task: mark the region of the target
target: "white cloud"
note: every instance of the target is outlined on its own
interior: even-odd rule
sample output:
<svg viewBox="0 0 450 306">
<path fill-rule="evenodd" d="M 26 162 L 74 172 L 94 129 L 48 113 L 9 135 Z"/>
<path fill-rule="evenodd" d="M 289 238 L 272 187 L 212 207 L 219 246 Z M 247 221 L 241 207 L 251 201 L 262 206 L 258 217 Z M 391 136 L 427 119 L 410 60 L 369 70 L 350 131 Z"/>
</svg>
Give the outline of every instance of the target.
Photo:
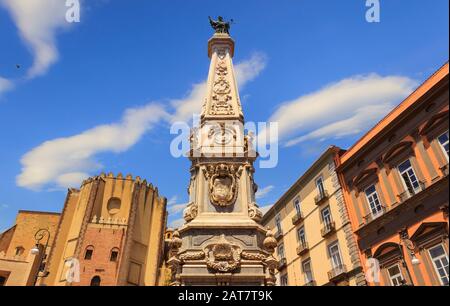
<svg viewBox="0 0 450 306">
<path fill-rule="evenodd" d="M 236 78 L 238 85 L 241 89 L 250 81 L 254 80 L 265 68 L 267 64 L 267 55 L 258 52 L 253 54 L 250 58 L 241 62 L 234 66 Z"/>
<path fill-rule="evenodd" d="M 0 78 L 0 96 L 5 92 L 12 89 L 13 87 L 13 83 L 9 80 L 5 78 L 1 77 Z"/>
<path fill-rule="evenodd" d="M 184 209 L 187 205 L 187 203 L 177 203 L 178 198 L 177 196 L 173 196 L 168 202 L 167 204 L 168 210 L 170 214 L 176 214 L 184 210 Z"/>
<path fill-rule="evenodd" d="M 286 142 L 285 146 L 291 146 L 306 140 L 322 140 L 330 138 L 338 138 L 359 133 L 370 128 L 413 90 L 417 84 L 414 80 L 406 77 L 396 76 L 389 76 L 383 77 L 376 74 L 371 74 L 363 76 L 355 76 L 327 86 L 318 91 L 312 93 L 282 104 L 271 117 L 269 121 L 278 123 L 280 140 L 291 139 Z M 258 137 L 267 137 L 263 130 Z"/>
<path fill-rule="evenodd" d="M 103 167 L 95 159 L 95 155 L 104 152 L 113 152 L 117 153 L 124 152 L 139 141 L 142 136 L 158 122 L 171 122 L 175 120 L 189 120 L 193 114 L 201 109 L 201 102 L 204 97 L 206 85 L 196 84 L 185 99 L 173 100 L 171 105 L 175 107 L 174 114 L 169 114 L 163 106 L 154 103 L 150 103 L 143 107 L 126 110 L 121 122 L 107 125 L 100 125 L 73 136 L 46 141 L 24 155 L 21 160 L 22 170 L 16 179 L 17 185 L 29 189 L 38 190 L 47 185 L 54 185 L 58 187 L 77 187 L 84 178 Z M 236 75 L 242 86 L 257 76 L 265 66 L 265 58 L 259 54 L 251 56 L 251 58 L 236 65 Z M 177 213 L 183 210 L 186 204 L 176 204 L 176 196 L 171 207 L 171 213 Z"/>
<path fill-rule="evenodd" d="M 176 204 L 178 197 L 176 196 L 174 196 L 170 198 L 167 202 L 167 206 L 171 206 L 175 204 Z"/>
<path fill-rule="evenodd" d="M 163 108 L 159 105 L 151 103 L 145 106 L 126 110 L 121 122 L 98 126 L 71 137 L 61 138 L 45 142 L 24 155 L 21 160 L 22 166 L 22 172 L 17 178 L 17 185 L 31 189 L 39 189 L 50 183 L 55 183 L 61 187 L 77 186 L 83 178 L 87 177 L 89 173 L 102 167 L 93 157 L 97 154 L 103 152 L 112 152 L 119 153 L 125 151 L 138 142 L 142 136 L 158 122 L 167 115 Z"/>
<path fill-rule="evenodd" d="M 260 199 L 266 197 L 274 188 L 274 186 L 272 185 L 268 185 L 270 186 L 267 186 L 258 190 L 255 195 L 256 199 Z"/>
<path fill-rule="evenodd" d="M 56 46 L 55 37 L 58 30 L 69 26 L 65 19 L 66 10 L 65 1 L 61 0 L 0 0 L 0 5 L 4 7 L 10 14 L 15 23 L 20 35 L 22 39 L 33 54 L 34 59 L 32 67 L 28 70 L 27 75 L 30 78 L 44 74 L 52 64 L 56 62 L 58 58 L 58 51 Z"/>
<path fill-rule="evenodd" d="M 177 204 L 173 205 L 168 208 L 169 213 L 174 214 L 175 214 L 182 211 L 186 208 L 187 204 L 188 203 L 180 203 L 182 204 Z"/>
<path fill-rule="evenodd" d="M 176 99 L 171 101 L 171 105 L 175 108 L 175 112 L 172 117 L 171 121 L 172 123 L 177 121 L 188 122 L 192 119 L 193 114 L 197 114 L 201 111 L 202 104 L 206 94 L 206 81 L 196 84 L 195 83 L 187 96 L 181 99 Z M 261 53 L 255 53 L 250 58 L 239 63 L 234 66 L 235 73 L 239 88 L 243 88 L 246 84 L 256 78 L 266 66 L 267 60 L 265 55 Z"/>
<path fill-rule="evenodd" d="M 170 224 L 170 228 L 177 229 L 183 226 L 185 222 L 186 221 L 182 218 L 177 219 L 173 220 Z"/>
<path fill-rule="evenodd" d="M 274 204 L 269 204 L 271 205 L 267 205 L 260 208 L 260 209 L 264 216 L 266 213 L 267 213 L 272 206 Z"/>
</svg>

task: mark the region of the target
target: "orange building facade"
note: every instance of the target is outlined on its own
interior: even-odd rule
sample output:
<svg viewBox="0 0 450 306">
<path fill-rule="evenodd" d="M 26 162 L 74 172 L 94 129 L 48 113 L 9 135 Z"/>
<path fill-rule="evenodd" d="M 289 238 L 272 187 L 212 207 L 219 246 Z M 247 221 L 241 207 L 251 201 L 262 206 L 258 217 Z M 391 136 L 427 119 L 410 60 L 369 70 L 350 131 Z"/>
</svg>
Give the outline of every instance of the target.
<svg viewBox="0 0 450 306">
<path fill-rule="evenodd" d="M 447 63 L 341 156 L 337 169 L 353 230 L 358 243 L 361 259 L 370 285 L 392 286 L 405 285 L 432 286 L 449 285 L 448 205 L 449 201 L 448 169 L 449 159 L 449 74 L 449 67 Z"/>
</svg>

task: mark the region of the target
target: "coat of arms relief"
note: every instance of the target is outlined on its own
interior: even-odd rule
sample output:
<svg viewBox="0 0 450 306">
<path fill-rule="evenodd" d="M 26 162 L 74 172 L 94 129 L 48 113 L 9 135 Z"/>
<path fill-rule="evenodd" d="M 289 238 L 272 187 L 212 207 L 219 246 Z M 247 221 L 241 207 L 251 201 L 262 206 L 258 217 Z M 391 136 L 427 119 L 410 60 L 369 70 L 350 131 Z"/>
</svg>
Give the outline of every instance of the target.
<svg viewBox="0 0 450 306">
<path fill-rule="evenodd" d="M 211 165 L 207 167 L 205 171 L 205 175 L 208 180 L 210 199 L 211 203 L 217 206 L 222 207 L 226 207 L 234 204 L 236 200 L 238 191 L 238 186 L 237 181 L 240 177 L 239 172 L 236 166 L 232 165 L 224 164 L 219 164 L 217 165 Z"/>
</svg>

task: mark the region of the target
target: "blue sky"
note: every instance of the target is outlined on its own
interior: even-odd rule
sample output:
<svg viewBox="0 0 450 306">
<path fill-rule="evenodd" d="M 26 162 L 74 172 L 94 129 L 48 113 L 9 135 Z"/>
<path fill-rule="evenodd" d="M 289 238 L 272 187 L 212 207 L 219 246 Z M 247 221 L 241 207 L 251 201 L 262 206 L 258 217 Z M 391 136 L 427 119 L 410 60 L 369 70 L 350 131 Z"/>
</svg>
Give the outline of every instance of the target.
<svg viewBox="0 0 450 306">
<path fill-rule="evenodd" d="M 65 20 L 64 0 L 0 0 L 0 174 L 0 230 L 12 225 L 18 209 L 58 211 L 62 208 L 67 186 L 77 187 L 82 176 L 98 174 L 102 171 L 138 175 L 158 186 L 160 193 L 169 199 L 170 222 L 179 223 L 181 205 L 187 201 L 186 189 L 189 178 L 189 162 L 185 159 L 174 159 L 169 152 L 171 120 L 184 118 L 201 105 L 202 89 L 209 67 L 205 44 L 212 33 L 206 17 L 221 15 L 236 20 L 231 31 L 236 43 L 235 62 L 246 119 L 253 121 L 280 121 L 279 165 L 272 169 L 257 169 L 256 179 L 261 191 L 258 196 L 259 205 L 266 207 L 274 202 L 331 143 L 347 148 L 421 82 L 448 60 L 448 0 L 381 0 L 381 23 L 367 23 L 365 0 L 340 1 L 312 0 L 294 1 L 232 0 L 222 4 L 216 1 L 156 0 L 148 1 L 90 0 L 81 1 L 81 23 L 68 24 Z"/>
</svg>

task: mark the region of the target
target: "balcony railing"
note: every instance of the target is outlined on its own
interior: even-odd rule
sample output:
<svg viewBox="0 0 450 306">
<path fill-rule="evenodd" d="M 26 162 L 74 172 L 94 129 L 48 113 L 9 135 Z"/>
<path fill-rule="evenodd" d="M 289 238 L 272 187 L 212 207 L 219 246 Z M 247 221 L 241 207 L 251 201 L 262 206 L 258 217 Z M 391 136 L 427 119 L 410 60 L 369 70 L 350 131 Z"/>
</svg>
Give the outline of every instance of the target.
<svg viewBox="0 0 450 306">
<path fill-rule="evenodd" d="M 375 214 L 371 213 L 368 215 L 364 217 L 365 223 L 366 224 L 367 224 L 378 218 L 384 214 L 385 212 L 386 214 L 387 209 L 383 204 L 381 207 L 381 210 Z"/>
<path fill-rule="evenodd" d="M 324 190 L 324 191 L 320 193 L 314 198 L 315 202 L 316 205 L 320 205 L 326 201 L 329 197 L 328 191 L 326 190 Z"/>
<path fill-rule="evenodd" d="M 440 168 L 443 174 L 443 176 L 448 176 L 449 174 L 449 165 L 447 164 Z"/>
<path fill-rule="evenodd" d="M 335 228 L 335 223 L 334 221 L 330 221 L 330 222 L 325 223 L 323 228 L 321 230 L 321 234 L 323 238 L 324 238 L 329 235 L 335 232 L 336 226 Z"/>
<path fill-rule="evenodd" d="M 283 236 L 283 232 L 281 231 L 277 231 L 274 236 L 277 241 L 279 241 Z"/>
<path fill-rule="evenodd" d="M 339 265 L 328 272 L 328 277 L 330 281 L 335 281 L 341 278 L 346 276 L 347 272 L 347 269 L 345 265 Z"/>
<path fill-rule="evenodd" d="M 303 213 L 301 212 L 297 212 L 295 213 L 297 214 L 292 217 L 292 221 L 293 225 L 296 225 L 303 220 Z"/>
<path fill-rule="evenodd" d="M 400 202 L 403 202 L 407 200 L 417 194 L 426 189 L 426 185 L 425 182 L 419 181 L 419 185 L 420 187 L 416 190 L 412 189 L 408 189 L 398 195 Z"/>
<path fill-rule="evenodd" d="M 297 254 L 300 256 L 308 252 L 309 250 L 309 246 L 307 242 L 300 242 L 298 246 L 297 247 Z"/>
<path fill-rule="evenodd" d="M 285 266 L 286 268 L 287 262 L 286 258 L 282 258 L 279 260 L 278 269 L 279 270 L 280 270 L 284 268 Z"/>
<path fill-rule="evenodd" d="M 304 286 L 316 286 L 316 282 L 317 281 L 313 280 L 311 281 L 310 281 L 304 284 Z"/>
</svg>

